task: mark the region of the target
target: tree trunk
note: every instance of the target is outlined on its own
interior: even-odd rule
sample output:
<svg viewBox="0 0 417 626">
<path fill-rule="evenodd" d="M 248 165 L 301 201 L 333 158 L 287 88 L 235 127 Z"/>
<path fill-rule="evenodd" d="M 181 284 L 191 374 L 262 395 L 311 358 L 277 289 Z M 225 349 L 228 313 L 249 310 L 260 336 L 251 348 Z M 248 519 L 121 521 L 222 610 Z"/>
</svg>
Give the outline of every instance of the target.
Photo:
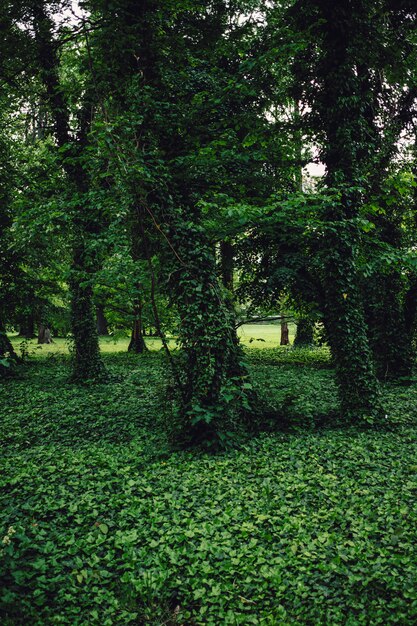
<svg viewBox="0 0 417 626">
<path fill-rule="evenodd" d="M 128 351 L 133 352 L 137 354 L 141 354 L 148 350 L 144 340 L 144 331 L 142 323 L 142 303 L 139 301 L 137 301 L 134 308 L 134 319 L 130 343 L 129 342 Z"/>
<path fill-rule="evenodd" d="M 51 335 L 51 331 L 48 325 L 39 324 L 38 336 L 38 340 L 37 343 L 40 344 L 49 344 L 53 343 L 53 341 Z"/>
<path fill-rule="evenodd" d="M 74 359 L 72 380 L 82 382 L 89 380 L 102 380 L 105 373 L 101 359 L 93 303 L 93 289 L 90 282 L 85 281 L 85 259 L 86 251 L 81 242 L 75 249 L 70 280 L 71 308 L 71 321 L 74 343 L 73 355 Z"/>
<path fill-rule="evenodd" d="M 301 317 L 298 319 L 296 333 L 293 345 L 299 347 L 305 346 L 309 346 L 313 345 L 314 327 L 314 323 L 310 318 L 306 317 Z"/>
<path fill-rule="evenodd" d="M 45 342 L 45 332 L 46 328 L 45 325 L 41 324 L 40 323 L 38 330 L 38 338 L 37 343 L 40 344 L 44 344 Z"/>
<path fill-rule="evenodd" d="M 234 259 L 234 250 L 233 246 L 229 241 L 225 240 L 220 242 L 220 252 L 221 272 L 222 282 L 225 288 L 232 292 L 233 292 L 233 281 Z"/>
<path fill-rule="evenodd" d="M 308 73 L 301 79 L 306 81 L 302 87 L 311 93 L 309 102 L 317 124 L 317 131 L 323 135 L 321 158 L 326 166 L 326 187 L 333 191 L 324 207 L 325 235 L 319 241 L 325 302 L 325 324 L 335 365 L 342 410 L 347 419 L 372 421 L 383 416 L 372 356 L 367 335 L 357 262 L 360 248 L 360 232 L 356 223 L 362 201 L 360 188 L 369 168 L 369 156 L 377 146 L 377 134 L 369 118 L 374 101 L 371 82 L 368 77 L 359 75 L 357 68 L 366 53 L 363 45 L 369 28 L 369 4 L 358 3 L 348 12 L 344 3 L 322 0 L 305 4 L 307 10 L 313 6 L 317 9 L 315 16 L 320 48 L 311 68 L 317 79 L 313 86 Z M 300 3 L 297 18 L 303 20 L 306 16 Z"/>
<path fill-rule="evenodd" d="M 149 262 L 151 270 L 153 295 L 155 280 L 152 270 L 151 240 L 147 230 L 157 236 L 166 256 L 165 270 L 170 278 L 169 283 L 177 305 L 180 319 L 179 340 L 182 349 L 178 359 L 170 358 L 175 386 L 176 413 L 183 428 L 183 439 L 189 442 L 203 439 L 220 441 L 219 433 L 227 431 L 227 424 L 237 424 L 246 399 L 244 384 L 248 379 L 233 373 L 241 370 L 241 355 L 234 341 L 234 328 L 229 308 L 226 304 L 217 277 L 218 270 L 212 246 L 200 224 L 199 210 L 195 205 L 195 190 L 186 182 L 181 188 L 181 180 L 168 187 L 168 177 L 161 177 L 155 166 L 155 159 L 152 155 L 148 163 L 150 170 L 158 174 L 151 183 L 144 177 L 137 176 L 136 184 L 132 184 L 132 193 L 137 201 L 139 226 L 133 238 L 132 256 L 135 261 L 138 253 Z M 125 33 L 127 24 L 137 43 L 137 49 L 119 59 L 117 72 L 127 79 L 125 94 L 131 92 L 132 76 L 140 77 L 141 87 L 157 93 L 165 89 L 163 80 L 159 73 L 160 63 L 159 27 L 156 19 L 158 3 L 153 0 L 136 3 L 130 0 L 127 11 L 120 10 L 112 24 L 111 36 Z M 148 104 L 140 112 L 143 116 L 142 127 L 132 134 L 131 153 L 137 150 L 138 163 L 143 164 L 147 154 L 154 155 L 157 149 L 163 147 L 159 153 L 166 166 L 182 153 L 183 147 L 176 141 L 170 141 L 163 145 L 164 139 L 153 132 L 159 122 L 158 109 Z M 156 327 L 165 344 L 155 304 L 155 297 L 151 295 Z M 121 112 L 136 104 L 137 98 L 128 103 L 119 100 Z M 116 49 L 121 47 L 118 40 Z"/>
<path fill-rule="evenodd" d="M 104 306 L 100 304 L 96 306 L 97 332 L 99 336 L 109 336 L 107 318 L 106 320 Z"/>
<path fill-rule="evenodd" d="M 408 333 L 405 308 L 402 298 L 402 278 L 399 272 L 395 270 L 387 274 L 378 275 L 369 280 L 366 289 L 366 310 L 370 342 L 374 356 L 377 375 L 381 380 L 406 378 L 411 377 L 413 366 L 412 333 Z M 407 305 L 407 297 L 404 304 Z"/>
<path fill-rule="evenodd" d="M 280 345 L 290 345 L 289 336 L 288 322 L 284 321 L 281 321 L 281 332 Z"/>
<path fill-rule="evenodd" d="M 3 323 L 0 320 L 0 358 L 3 358 L 6 354 L 15 359 L 17 359 L 16 354 L 9 338 L 7 335 L 6 329 Z"/>
<path fill-rule="evenodd" d="M 381 416 L 379 389 L 375 375 L 371 351 L 367 334 L 361 293 L 359 288 L 355 257 L 352 251 L 354 247 L 348 238 L 331 240 L 330 232 L 325 245 L 329 247 L 325 257 L 325 279 L 324 283 L 325 301 L 325 326 L 335 364 L 342 409 L 347 418 L 355 420 L 362 417 Z"/>
<path fill-rule="evenodd" d="M 180 412 L 184 420 L 185 436 L 193 441 L 216 439 L 230 421 L 241 420 L 249 408 L 248 399 L 251 394 L 241 387 L 248 378 L 248 374 L 242 363 L 241 349 L 237 341 L 230 304 L 221 298 L 221 292 L 217 283 L 215 258 L 210 245 L 201 226 L 177 221 L 172 229 L 171 238 L 182 264 L 176 270 L 178 277 L 173 284 L 181 322 L 179 330 L 179 339 L 183 354 L 184 364 L 181 374 L 182 384 L 182 394 L 180 400 Z M 201 251 L 201 256 L 194 253 L 196 249 Z"/>
<path fill-rule="evenodd" d="M 19 332 L 18 336 L 23 338 L 30 339 L 36 337 L 34 329 L 35 324 L 34 320 L 33 315 L 29 314 L 21 318 L 19 326 Z"/>
</svg>

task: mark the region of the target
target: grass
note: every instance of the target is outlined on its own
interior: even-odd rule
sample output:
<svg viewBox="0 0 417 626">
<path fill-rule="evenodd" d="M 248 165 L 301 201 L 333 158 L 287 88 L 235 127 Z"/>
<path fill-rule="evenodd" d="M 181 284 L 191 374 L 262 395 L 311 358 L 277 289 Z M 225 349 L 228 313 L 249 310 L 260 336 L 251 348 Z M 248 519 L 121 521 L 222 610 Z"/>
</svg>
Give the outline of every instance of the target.
<svg viewBox="0 0 417 626">
<path fill-rule="evenodd" d="M 196 452 L 171 452 L 166 435 L 164 384 L 168 370 L 163 355 L 155 351 L 142 357 L 126 354 L 104 354 L 105 363 L 115 376 L 109 385 L 78 387 L 67 383 L 68 365 L 66 357 L 37 358 L 0 387 L 0 485 L 1 495 L 0 622 L 6 626 L 63 624 L 74 625 L 262 625 L 414 625 L 417 621 L 417 429 L 417 386 L 403 387 L 385 386 L 384 397 L 390 430 L 362 432 L 353 428 L 317 428 L 323 416 L 338 415 L 335 385 L 325 350 L 256 349 L 253 342 L 248 352 L 254 383 L 264 394 L 271 409 L 269 430 L 241 442 L 238 447 L 214 456 Z M 283 412 L 293 419 L 294 429 L 279 430 Z"/>
<path fill-rule="evenodd" d="M 247 324 L 239 327 L 238 332 L 243 345 L 262 348 L 274 348 L 279 346 L 280 338 L 280 324 Z M 54 354 L 68 354 L 69 350 L 69 345 L 67 340 L 62 338 L 55 338 L 52 344 L 37 345 L 37 339 L 32 339 L 24 342 L 24 346 L 29 352 L 30 356 L 42 356 Z M 101 351 L 105 354 L 123 352 L 127 351 L 130 338 L 118 336 L 116 340 L 111 337 L 100 337 L 100 344 Z M 151 351 L 161 350 L 162 344 L 159 338 L 151 337 L 145 337 L 146 344 Z M 22 339 L 13 334 L 11 337 L 15 349 L 19 352 L 22 344 Z M 295 332 L 295 324 L 289 323 L 289 332 L 290 342 L 293 343 Z M 175 339 L 171 338 L 169 341 L 171 347 L 175 348 Z"/>
</svg>

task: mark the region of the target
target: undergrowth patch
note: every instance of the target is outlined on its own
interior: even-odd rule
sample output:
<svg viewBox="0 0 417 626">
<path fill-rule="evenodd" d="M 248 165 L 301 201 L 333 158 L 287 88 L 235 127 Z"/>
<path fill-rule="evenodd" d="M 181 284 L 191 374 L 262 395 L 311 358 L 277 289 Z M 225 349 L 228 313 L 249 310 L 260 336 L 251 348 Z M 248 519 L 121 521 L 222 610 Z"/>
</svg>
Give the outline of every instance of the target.
<svg viewBox="0 0 417 626">
<path fill-rule="evenodd" d="M 136 625 L 289 625 L 332 624 L 413 625 L 417 620 L 417 434 L 416 429 L 417 387 L 385 386 L 384 399 L 392 432 L 360 432 L 352 428 L 316 428 L 321 416 L 339 413 L 332 370 L 315 366 L 308 356 L 303 367 L 278 361 L 272 368 L 268 350 L 264 362 L 250 354 L 252 374 L 257 388 L 265 390 L 266 402 L 277 417 L 275 427 L 219 455 L 171 451 L 164 428 L 164 387 L 168 369 L 162 354 L 140 356 L 110 355 L 105 362 L 113 377 L 109 384 L 79 387 L 67 383 L 68 363 L 38 359 L 0 389 L 1 421 L 0 608 L 1 624 Z M 281 432 L 279 418 L 290 413 L 294 428 Z"/>
</svg>

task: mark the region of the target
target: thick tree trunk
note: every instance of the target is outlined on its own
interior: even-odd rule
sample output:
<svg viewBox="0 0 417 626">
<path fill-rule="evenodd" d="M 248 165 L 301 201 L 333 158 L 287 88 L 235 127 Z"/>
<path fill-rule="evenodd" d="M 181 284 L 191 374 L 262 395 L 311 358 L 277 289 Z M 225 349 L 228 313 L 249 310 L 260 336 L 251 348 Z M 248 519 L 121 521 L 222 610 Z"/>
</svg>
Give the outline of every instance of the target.
<svg viewBox="0 0 417 626">
<path fill-rule="evenodd" d="M 306 317 L 300 317 L 297 323 L 297 327 L 293 345 L 297 347 L 308 346 L 313 345 L 314 339 L 314 323 L 310 318 Z"/>
<path fill-rule="evenodd" d="M 37 343 L 40 344 L 44 344 L 45 342 L 45 332 L 46 328 L 45 325 L 41 324 L 40 324 L 38 328 L 38 336 Z"/>
<path fill-rule="evenodd" d="M 97 332 L 99 336 L 109 336 L 107 318 L 106 320 L 104 306 L 100 304 L 96 306 Z"/>
<path fill-rule="evenodd" d="M 33 315 L 27 315 L 22 317 L 20 321 L 19 328 L 19 332 L 18 336 L 23 338 L 30 339 L 34 338 L 36 335 L 34 330 L 35 324 Z"/>
<path fill-rule="evenodd" d="M 171 365 L 176 387 L 176 413 L 182 420 L 184 438 L 189 442 L 204 439 L 218 439 L 219 432 L 227 430 L 227 424 L 235 424 L 247 398 L 244 383 L 248 380 L 234 373 L 241 370 L 241 355 L 234 341 L 234 328 L 230 311 L 217 278 L 216 258 L 201 226 L 195 203 L 195 191 L 187 183 L 181 188 L 180 180 L 170 188 L 165 187 L 169 177 L 162 177 L 156 168 L 153 155 L 148 164 L 151 171 L 157 174 L 151 184 L 144 177 L 131 186 L 138 205 L 137 218 L 133 215 L 132 224 L 139 222 L 132 238 L 132 258 L 146 258 L 151 270 L 151 300 L 157 329 L 164 342 Z M 134 2 L 130 0 L 118 14 L 112 25 L 112 33 L 124 33 L 127 25 L 137 42 L 137 49 L 119 59 L 113 57 L 113 66 L 126 80 L 125 85 L 131 85 L 131 76 L 139 77 L 144 88 L 157 93 L 165 86 L 159 74 L 160 49 L 156 11 L 158 4 L 153 0 Z M 180 316 L 179 341 L 182 349 L 178 359 L 171 358 L 162 332 L 154 296 L 154 277 L 152 269 L 151 239 L 146 229 L 158 237 L 163 246 L 169 268 L 163 267 L 170 277 L 170 284 Z M 157 154 L 154 130 L 159 114 L 153 105 L 147 105 L 140 112 L 143 116 L 142 127 L 132 137 L 131 151 L 138 150 L 138 163 L 142 163 L 147 154 Z M 160 153 L 167 166 L 184 148 L 175 141 L 167 141 Z M 121 111 L 127 108 L 122 96 L 119 100 Z M 164 141 L 160 135 L 159 140 L 161 146 Z M 121 48 L 117 40 L 116 50 Z M 128 106 L 134 106 L 135 99 Z"/>
<path fill-rule="evenodd" d="M 372 356 L 367 335 L 357 262 L 360 243 L 359 229 L 355 224 L 362 200 L 358 189 L 369 167 L 369 156 L 376 134 L 369 120 L 369 111 L 373 97 L 367 75 L 359 76 L 357 68 L 365 51 L 360 45 L 366 32 L 369 16 L 367 3 L 360 3 L 347 12 L 345 4 L 321 0 L 316 4 L 321 33 L 321 57 L 314 69 L 318 84 L 311 103 L 324 136 L 321 158 L 325 162 L 327 173 L 325 181 L 328 188 L 337 191 L 337 197 L 330 197 L 323 216 L 328 226 L 320 243 L 323 272 L 323 288 L 325 296 L 325 323 L 335 365 L 342 410 L 347 419 L 371 421 L 383 417 L 379 396 L 379 386 L 375 374 Z M 364 30 L 360 34 L 358 24 L 364 24 Z"/>
<path fill-rule="evenodd" d="M 332 242 L 330 233 L 327 242 L 329 249 L 325 257 L 325 280 L 324 284 L 325 300 L 325 325 L 336 369 L 336 375 L 339 386 L 342 410 L 347 417 L 354 420 L 363 417 L 380 416 L 382 412 L 380 405 L 379 390 L 376 378 L 367 334 L 362 301 L 358 281 L 355 259 L 350 240 L 336 238 Z"/>
<path fill-rule="evenodd" d="M 216 438 L 230 420 L 240 420 L 248 406 L 248 398 L 251 393 L 243 390 L 242 385 L 249 375 L 242 364 L 241 350 L 237 342 L 230 305 L 221 298 L 221 291 L 217 283 L 215 257 L 201 227 L 195 224 L 191 228 L 189 221 L 185 223 L 177 222 L 170 235 L 182 264 L 177 269 L 177 278 L 173 285 L 181 321 L 179 332 L 179 340 L 183 351 L 184 365 L 181 376 L 183 382 L 180 403 L 180 411 L 184 419 L 184 425 L 187 437 L 194 441 L 204 439 Z M 199 255 L 194 254 L 196 249 L 200 251 Z"/>
<path fill-rule="evenodd" d="M 38 334 L 38 339 L 37 343 L 40 344 L 49 344 L 53 343 L 49 326 L 41 324 L 39 325 Z"/>
<path fill-rule="evenodd" d="M 413 366 L 412 333 L 408 332 L 405 307 L 402 301 L 402 277 L 396 270 L 388 274 L 378 275 L 369 280 L 366 290 L 366 310 L 370 341 L 374 356 L 377 374 L 380 380 L 406 378 L 411 377 Z"/>
</svg>

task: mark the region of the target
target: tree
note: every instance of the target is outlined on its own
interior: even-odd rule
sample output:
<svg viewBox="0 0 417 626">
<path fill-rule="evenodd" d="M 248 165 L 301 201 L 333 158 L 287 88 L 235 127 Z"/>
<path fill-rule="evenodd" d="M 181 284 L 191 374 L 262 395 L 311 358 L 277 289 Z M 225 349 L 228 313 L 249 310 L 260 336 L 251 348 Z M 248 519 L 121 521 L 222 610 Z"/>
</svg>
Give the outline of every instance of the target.
<svg viewBox="0 0 417 626">
<path fill-rule="evenodd" d="M 227 13 L 224 3 L 217 3 L 212 11 L 190 9 L 187 3 L 174 2 L 170 12 L 162 12 L 154 2 L 140 3 L 139 7 L 127 1 L 121 1 L 110 7 L 96 2 L 91 6 L 103 20 L 104 28 L 95 33 L 92 44 L 96 60 L 97 80 L 107 118 L 113 120 L 112 147 L 109 156 L 116 165 L 123 153 L 122 166 L 118 168 L 117 180 L 124 190 L 126 202 L 135 211 L 133 249 L 135 258 L 147 258 L 151 273 L 155 239 L 159 244 L 164 261 L 167 286 L 180 316 L 179 339 L 183 354 L 181 369 L 175 375 L 177 398 L 186 436 L 192 439 L 216 438 L 224 417 L 235 413 L 244 396 L 240 352 L 233 338 L 233 323 L 217 278 L 214 252 L 203 228 L 201 210 L 196 204 L 202 193 L 197 186 L 203 173 L 190 177 L 193 161 L 195 172 L 200 165 L 195 144 L 214 141 L 213 134 L 206 138 L 202 129 L 199 137 L 189 133 L 189 122 L 184 115 L 194 85 L 184 84 L 185 67 L 195 76 L 205 77 L 208 72 L 201 70 L 203 50 L 198 47 L 208 45 L 205 37 L 219 42 L 227 27 Z M 203 33 L 197 37 L 197 45 L 183 35 L 184 28 L 195 34 L 195 26 L 202 17 Z M 207 114 L 206 106 L 196 108 Z M 102 61 L 110 56 L 110 64 Z M 166 54 L 175 49 L 175 55 Z"/>
<path fill-rule="evenodd" d="M 53 119 L 56 142 L 62 156 L 62 166 L 74 193 L 78 199 L 72 215 L 73 243 L 73 254 L 70 278 L 71 302 L 71 322 L 74 341 L 74 362 L 73 379 L 79 381 L 99 379 L 103 376 L 104 370 L 100 357 L 98 339 L 92 298 L 93 290 L 92 280 L 97 267 L 94 252 L 91 246 L 91 240 L 98 230 L 97 217 L 88 199 L 89 184 L 88 177 L 83 161 L 88 143 L 88 137 L 94 105 L 91 99 L 90 86 L 87 86 L 81 106 L 77 112 L 79 123 L 77 131 L 73 133 L 70 127 L 70 109 L 60 82 L 58 53 L 57 48 L 58 44 L 53 35 L 54 30 L 53 23 L 47 12 L 47 4 L 42 0 L 37 0 L 32 4 L 34 34 L 40 75 Z"/>
<path fill-rule="evenodd" d="M 300 0 L 291 10 L 295 26 L 305 39 L 294 65 L 296 99 L 311 108 L 308 120 L 312 131 L 320 142 L 320 156 L 326 167 L 325 185 L 333 191 L 324 209 L 325 224 L 320 249 L 323 268 L 323 288 L 325 296 L 325 323 L 336 367 L 342 407 L 347 416 L 356 419 L 369 416 L 377 417 L 381 415 L 378 387 L 374 372 L 372 356 L 366 330 L 358 267 L 358 257 L 361 241 L 357 220 L 363 199 L 361 190 L 371 161 L 369 155 L 375 153 L 379 138 L 368 112 L 379 95 L 376 87 L 379 49 L 371 54 L 367 41 L 378 41 L 383 27 L 383 19 L 374 4 L 364 0 L 351 5 L 323 0 Z"/>
</svg>

